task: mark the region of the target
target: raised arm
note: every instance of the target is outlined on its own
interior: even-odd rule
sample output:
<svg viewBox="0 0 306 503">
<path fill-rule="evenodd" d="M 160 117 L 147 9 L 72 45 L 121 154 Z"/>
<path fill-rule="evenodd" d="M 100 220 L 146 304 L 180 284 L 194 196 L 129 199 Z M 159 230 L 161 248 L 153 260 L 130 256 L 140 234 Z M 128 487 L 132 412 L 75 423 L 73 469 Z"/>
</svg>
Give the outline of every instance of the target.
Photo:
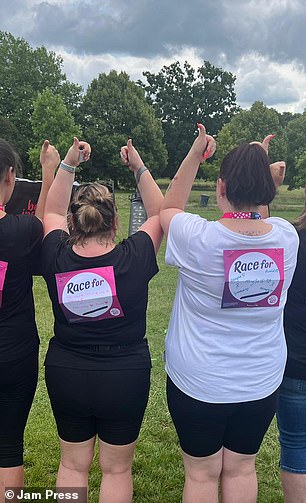
<svg viewBox="0 0 306 503">
<path fill-rule="evenodd" d="M 40 161 L 42 168 L 42 184 L 41 189 L 36 208 L 35 215 L 41 220 L 43 220 L 46 200 L 49 190 L 53 182 L 56 169 L 60 162 L 60 157 L 58 152 L 55 147 L 50 144 L 48 140 L 45 140 L 42 146 L 40 156 Z"/>
<path fill-rule="evenodd" d="M 278 161 L 270 164 L 270 169 L 271 173 L 276 189 L 283 183 L 285 175 L 286 169 L 286 165 L 285 161 Z M 266 136 L 262 142 L 251 142 L 251 144 L 257 144 L 261 146 L 265 151 L 268 156 L 269 152 L 269 148 L 270 142 L 275 137 L 274 133 Z M 260 206 L 259 210 L 263 218 L 269 218 L 269 206 Z"/>
<path fill-rule="evenodd" d="M 148 217 L 158 215 L 164 198 L 162 193 L 152 176 L 149 170 L 145 166 L 138 152 L 132 144 L 132 140 L 129 139 L 126 146 L 122 147 L 120 151 L 122 162 L 127 165 L 134 175 L 138 189 L 140 193 Z"/>
<path fill-rule="evenodd" d="M 286 169 L 286 165 L 285 161 L 277 161 L 277 162 L 270 164 L 270 169 L 271 173 L 276 189 L 278 189 L 283 182 L 284 180 Z M 264 219 L 269 217 L 270 216 L 269 207 L 267 206 L 260 206 L 259 210 L 261 214 Z"/>
<path fill-rule="evenodd" d="M 176 174 L 172 180 L 169 186 L 162 205 L 160 216 L 161 224 L 165 234 L 167 235 L 170 223 L 174 215 L 184 210 L 187 201 L 195 178 L 200 164 L 213 155 L 216 148 L 216 144 L 214 138 L 206 133 L 205 127 L 201 124 L 198 124 L 199 133 L 187 155 L 181 164 Z"/>
<path fill-rule="evenodd" d="M 163 235 L 159 219 L 159 212 L 164 199 L 163 194 L 153 178 L 149 170 L 145 166 L 138 152 L 132 144 L 132 140 L 129 139 L 126 146 L 122 147 L 120 152 L 122 161 L 134 174 L 137 186 L 139 191 L 148 217 L 147 221 L 139 228 L 150 235 L 156 252 L 158 251 Z"/>
<path fill-rule="evenodd" d="M 81 160 L 87 161 L 90 156 L 90 148 L 89 144 L 74 137 L 73 145 L 69 149 L 64 159 L 61 163 L 53 183 L 49 191 L 45 207 L 44 222 L 44 235 L 46 235 L 53 230 L 58 229 L 62 229 L 68 232 L 67 219 L 67 213 L 70 201 L 72 188 L 75 176 L 75 170 Z"/>
</svg>

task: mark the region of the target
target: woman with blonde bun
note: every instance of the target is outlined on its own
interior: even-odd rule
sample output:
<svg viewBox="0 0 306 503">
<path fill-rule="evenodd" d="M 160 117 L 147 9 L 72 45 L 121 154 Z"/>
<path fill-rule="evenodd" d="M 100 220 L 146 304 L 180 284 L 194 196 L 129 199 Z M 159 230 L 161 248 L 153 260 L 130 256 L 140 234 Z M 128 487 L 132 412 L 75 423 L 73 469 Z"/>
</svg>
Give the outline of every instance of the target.
<svg viewBox="0 0 306 503">
<path fill-rule="evenodd" d="M 159 221 L 159 211 L 163 196 L 130 140 L 121 150 L 122 160 L 134 174 L 147 212 L 148 218 L 139 231 L 117 245 L 115 240 L 118 223 L 117 211 L 112 195 L 106 187 L 98 183 L 81 184 L 73 196 L 69 216 L 68 210 L 75 173 L 80 161 L 80 148 L 86 161 L 90 153 L 90 145 L 75 139 L 59 169 L 47 199 L 44 226 L 43 261 L 44 273 L 52 303 L 55 320 L 54 336 L 51 340 L 45 362 L 47 387 L 60 439 L 61 457 L 57 481 L 57 487 L 83 487 L 87 493 L 89 469 L 93 460 L 95 441 L 99 442 L 99 462 L 103 475 L 100 490 L 100 501 L 104 503 L 129 503 L 132 499 L 133 489 L 131 469 L 134 452 L 149 394 L 151 360 L 145 333 L 149 281 L 158 271 L 156 256 L 162 237 L 162 232 Z"/>
</svg>

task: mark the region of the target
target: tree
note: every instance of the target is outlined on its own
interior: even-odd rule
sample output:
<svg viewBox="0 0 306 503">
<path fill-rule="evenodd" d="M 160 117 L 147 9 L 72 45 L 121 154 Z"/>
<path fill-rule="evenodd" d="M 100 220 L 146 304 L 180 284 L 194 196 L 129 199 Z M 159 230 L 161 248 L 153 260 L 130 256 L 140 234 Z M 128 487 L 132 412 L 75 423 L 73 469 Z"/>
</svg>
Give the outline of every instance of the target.
<svg viewBox="0 0 306 503">
<path fill-rule="evenodd" d="M 304 113 L 300 115 L 296 118 L 289 122 L 286 128 L 287 141 L 288 145 L 287 168 L 286 180 L 289 184 L 289 188 L 291 189 L 299 186 L 300 174 L 297 170 L 296 161 L 306 150 L 306 110 Z"/>
<path fill-rule="evenodd" d="M 20 133 L 15 125 L 8 119 L 4 117 L 0 117 L 0 137 L 4 139 L 10 143 L 21 159 L 21 157 L 23 152 L 25 151 L 26 147 L 23 136 Z M 20 174 L 22 173 L 17 173 Z"/>
<path fill-rule="evenodd" d="M 72 115 L 69 113 L 62 97 L 53 94 L 49 89 L 45 89 L 42 93 L 40 93 L 34 103 L 34 110 L 31 118 L 31 122 L 33 133 L 33 138 L 32 145 L 29 150 L 29 157 L 31 161 L 32 167 L 30 174 L 32 178 L 38 178 L 40 171 L 40 152 L 43 141 L 47 139 L 56 147 L 60 154 L 61 158 L 64 158 L 66 152 L 73 142 L 73 136 L 80 136 L 81 130 L 79 126 L 75 124 Z"/>
<path fill-rule="evenodd" d="M 151 168 L 153 173 L 158 176 L 162 173 L 166 165 L 167 159 L 166 147 L 163 142 L 163 133 L 161 123 L 155 116 L 153 108 L 146 101 L 143 89 L 130 80 L 129 76 L 124 72 L 112 71 L 108 74 L 100 74 L 89 86 L 80 109 L 83 116 L 82 126 L 86 140 L 90 142 L 92 147 L 92 161 L 83 168 L 82 175 L 84 179 L 113 179 L 116 187 L 120 183 L 126 186 L 134 182 L 126 167 L 121 165 L 119 154 L 120 147 L 126 143 L 128 138 L 132 138 L 135 146 L 139 151 L 146 165 Z"/>
<path fill-rule="evenodd" d="M 61 69 L 62 61 L 61 57 L 52 52 L 47 51 L 44 47 L 34 49 L 22 38 L 15 38 L 9 33 L 0 31 L 0 60 L 1 72 L 0 95 L 0 115 L 10 120 L 18 130 L 23 139 L 24 149 L 22 156 L 25 167 L 25 175 L 29 170 L 27 153 L 32 135 L 30 119 L 33 109 L 34 102 L 39 93 L 48 87 L 53 93 L 61 96 L 71 112 L 75 113 L 80 101 L 81 87 L 69 82 Z"/>
<path fill-rule="evenodd" d="M 287 144 L 285 131 L 280 122 L 280 114 L 275 110 L 266 106 L 261 102 L 256 101 L 249 110 L 243 110 L 233 117 L 230 122 L 223 127 L 217 137 L 218 149 L 217 147 L 216 157 L 219 167 L 225 155 L 233 148 L 244 142 L 258 141 L 262 141 L 264 137 L 271 133 L 277 136 L 270 142 L 269 155 L 271 162 L 286 159 L 287 151 Z"/>
<path fill-rule="evenodd" d="M 301 114 L 297 113 L 292 114 L 291 112 L 284 112 L 280 114 L 279 113 L 280 122 L 281 126 L 285 128 L 289 123 L 291 121 L 294 119 L 298 118 Z"/>
<path fill-rule="evenodd" d="M 182 66 L 178 61 L 168 66 L 164 66 L 158 74 L 147 72 L 142 73 L 146 77 L 147 83 L 140 83 L 145 90 L 148 102 L 153 105 L 157 115 L 162 120 L 164 133 L 169 156 L 168 167 L 168 173 L 171 177 L 188 151 L 195 136 L 197 122 L 203 122 L 210 134 L 215 135 L 231 118 L 238 109 L 234 90 L 235 76 L 231 73 L 213 66 L 207 61 L 196 70 L 186 61 Z"/>
<path fill-rule="evenodd" d="M 295 188 L 304 187 L 306 191 L 306 149 L 304 152 L 299 155 L 296 159 L 296 173 L 293 180 L 294 182 L 294 186 Z"/>
</svg>

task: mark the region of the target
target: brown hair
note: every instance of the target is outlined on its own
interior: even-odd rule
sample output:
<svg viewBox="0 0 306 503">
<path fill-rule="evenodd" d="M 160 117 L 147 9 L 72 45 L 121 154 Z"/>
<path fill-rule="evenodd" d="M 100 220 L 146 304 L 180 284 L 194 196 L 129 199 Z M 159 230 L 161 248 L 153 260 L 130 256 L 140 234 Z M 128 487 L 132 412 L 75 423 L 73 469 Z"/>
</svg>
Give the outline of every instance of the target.
<svg viewBox="0 0 306 503">
<path fill-rule="evenodd" d="M 10 143 L 0 137 L 0 183 L 4 179 L 5 175 L 11 166 L 15 172 L 20 169 L 21 163 L 20 159 L 18 155 L 10 144 Z"/>
<path fill-rule="evenodd" d="M 294 225 L 297 230 L 301 230 L 306 229 L 306 209 L 304 209 L 302 214 L 299 217 L 294 223 Z"/>
<path fill-rule="evenodd" d="M 81 184 L 76 190 L 73 197 L 68 218 L 71 231 L 70 240 L 70 245 L 83 245 L 88 238 L 96 237 L 98 241 L 113 240 L 116 227 L 117 213 L 112 194 L 107 187 L 96 182 L 93 183 Z"/>
<path fill-rule="evenodd" d="M 237 209 L 241 209 L 252 206 L 267 205 L 272 201 L 276 193 L 276 189 L 271 174 L 268 156 L 262 147 L 258 145 L 245 143 L 231 150 L 225 157 L 222 162 L 220 170 L 220 178 L 226 182 L 226 195 L 229 202 Z"/>
</svg>

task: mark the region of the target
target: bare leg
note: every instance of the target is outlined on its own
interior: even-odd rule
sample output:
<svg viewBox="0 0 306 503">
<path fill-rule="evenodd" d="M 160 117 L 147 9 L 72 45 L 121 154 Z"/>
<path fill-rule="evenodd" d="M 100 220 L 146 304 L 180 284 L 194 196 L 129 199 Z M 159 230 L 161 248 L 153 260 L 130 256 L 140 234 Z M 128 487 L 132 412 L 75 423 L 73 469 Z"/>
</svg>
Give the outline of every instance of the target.
<svg viewBox="0 0 306 503">
<path fill-rule="evenodd" d="M 221 489 L 222 503 L 256 503 L 257 497 L 257 479 L 255 467 L 255 463 L 256 455 L 248 455 L 236 453 L 225 448 L 223 449 L 223 466 L 221 476 Z"/>
<path fill-rule="evenodd" d="M 281 478 L 284 495 L 285 499 L 285 503 L 306 503 L 306 474 L 299 474 L 288 472 L 281 470 Z"/>
<path fill-rule="evenodd" d="M 100 492 L 99 503 L 131 503 L 133 494 L 132 469 L 132 463 L 136 442 L 125 445 L 111 445 L 99 439 L 99 462 L 103 474 Z"/>
<path fill-rule="evenodd" d="M 218 503 L 218 482 L 222 467 L 222 455 L 223 449 L 221 449 L 216 453 L 206 457 L 194 457 L 182 452 L 185 472 L 185 482 L 183 494 L 183 503 Z"/>
<path fill-rule="evenodd" d="M 88 487 L 88 473 L 93 459 L 94 451 L 95 437 L 83 442 L 73 443 L 67 442 L 60 439 L 61 451 L 61 460 L 58 472 L 57 481 L 56 485 L 58 489 L 67 487 L 74 488 Z"/>
<path fill-rule="evenodd" d="M 15 487 L 22 488 L 24 484 L 24 465 L 19 465 L 21 466 L 6 468 L 0 468 L 0 503 L 4 503 L 5 499 L 4 492 L 6 487 Z"/>
</svg>

